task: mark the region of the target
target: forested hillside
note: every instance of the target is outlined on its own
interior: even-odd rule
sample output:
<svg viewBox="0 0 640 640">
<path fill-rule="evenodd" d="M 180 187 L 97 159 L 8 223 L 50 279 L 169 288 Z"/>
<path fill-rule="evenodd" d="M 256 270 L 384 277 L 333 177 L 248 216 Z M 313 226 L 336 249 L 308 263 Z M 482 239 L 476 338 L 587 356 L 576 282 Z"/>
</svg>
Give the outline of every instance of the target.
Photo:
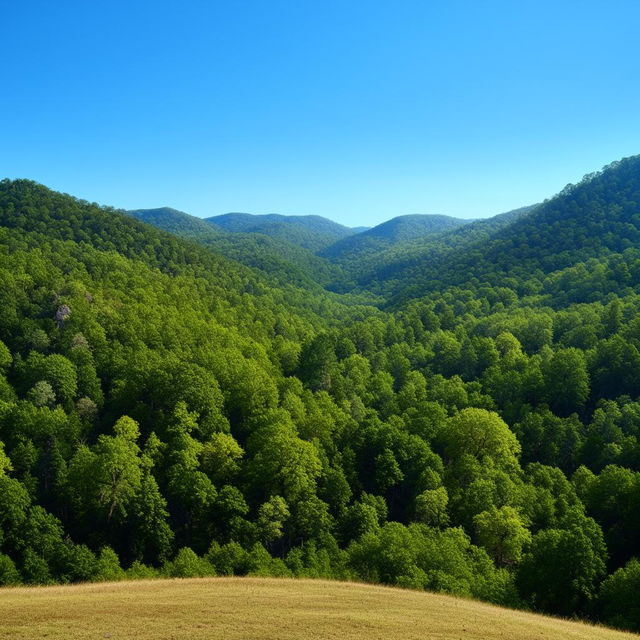
<svg viewBox="0 0 640 640">
<path fill-rule="evenodd" d="M 602 170 L 588 175 L 577 185 L 569 185 L 556 196 L 538 206 L 531 212 L 499 230 L 486 239 L 482 239 L 435 262 L 427 257 L 402 274 L 401 298 L 420 297 L 433 290 L 440 290 L 445 285 L 457 285 L 476 282 L 517 287 L 522 292 L 540 290 L 546 275 L 595 259 L 603 259 L 638 248 L 640 240 L 640 155 L 612 163 Z"/>
<path fill-rule="evenodd" d="M 403 263 L 399 252 L 370 279 L 351 283 L 380 304 L 363 306 L 353 295 L 338 295 L 246 265 L 218 254 L 214 248 L 162 232 L 113 210 L 73 199 L 26 180 L 0 184 L 0 584 L 43 583 L 150 576 L 259 575 L 347 578 L 433 590 L 640 630 L 637 590 L 640 583 L 640 260 L 636 225 L 640 216 L 640 157 L 619 162 L 535 208 L 465 225 L 414 245 L 412 259 Z"/>
<path fill-rule="evenodd" d="M 312 216 L 302 217 L 290 216 L 291 220 L 284 216 L 253 216 L 246 214 L 228 214 L 219 217 L 222 221 L 222 227 L 215 224 L 211 219 L 207 221 L 167 207 L 158 209 L 129 210 L 126 214 L 161 229 L 202 244 L 217 254 L 221 254 L 264 272 L 281 284 L 293 283 L 313 289 L 327 285 L 342 278 L 342 273 L 338 266 L 317 255 L 311 250 L 300 245 L 307 242 L 314 246 L 320 246 L 342 235 L 346 228 L 321 218 Z M 267 224 L 259 225 L 255 219 L 268 218 Z"/>
<path fill-rule="evenodd" d="M 531 213 L 537 205 L 520 208 L 488 218 L 472 221 L 438 233 L 414 237 L 390 246 L 378 253 L 374 253 L 359 260 L 352 260 L 348 255 L 340 262 L 351 278 L 349 291 L 356 290 L 374 291 L 390 298 L 409 286 L 414 285 L 426 269 L 433 269 L 434 265 L 442 263 L 452 255 L 463 253 L 469 247 L 481 245 L 495 235 L 498 231 L 511 225 L 514 221 Z M 339 289 L 343 283 L 337 283 Z"/>
</svg>

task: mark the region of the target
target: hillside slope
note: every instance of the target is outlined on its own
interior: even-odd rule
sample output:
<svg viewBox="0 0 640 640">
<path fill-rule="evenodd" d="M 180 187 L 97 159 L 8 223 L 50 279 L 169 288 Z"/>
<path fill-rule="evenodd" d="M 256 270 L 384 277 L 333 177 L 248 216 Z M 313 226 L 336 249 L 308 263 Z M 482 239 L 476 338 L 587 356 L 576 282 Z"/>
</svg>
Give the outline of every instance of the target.
<svg viewBox="0 0 640 640">
<path fill-rule="evenodd" d="M 381 640 L 405 640 L 433 638 L 440 640 L 630 640 L 639 636 L 594 626 L 517 611 L 511 611 L 473 601 L 438 595 L 360 584 L 322 581 L 249 578 L 200 579 L 151 581 L 4 590 L 0 599 L 0 640 L 46 637 L 52 640 L 82 640 L 90 638 L 137 638 L 141 640 L 219 639 L 304 640 L 327 638 L 347 640 L 374 638 Z"/>
<path fill-rule="evenodd" d="M 473 281 L 505 286 L 509 279 L 517 278 L 527 283 L 527 289 L 536 290 L 547 274 L 594 258 L 599 259 L 640 245 L 640 156 L 633 156 L 610 164 L 601 171 L 588 174 L 576 185 L 568 185 L 559 194 L 538 206 L 531 212 L 486 238 L 481 238 L 435 260 L 431 258 L 419 261 L 400 274 L 406 281 L 400 288 L 400 299 L 419 297 L 442 286 L 460 286 Z"/>
<path fill-rule="evenodd" d="M 261 232 L 228 230 L 213 223 L 167 207 L 159 209 L 128 210 L 126 214 L 141 221 L 178 236 L 192 240 L 206 247 L 215 253 L 220 254 L 263 272 L 283 284 L 294 284 L 312 288 L 326 284 L 339 277 L 338 269 L 327 260 L 316 255 L 312 251 L 280 237 L 275 237 Z"/>
<path fill-rule="evenodd" d="M 484 219 L 459 221 L 465 224 L 447 224 L 444 229 L 436 225 L 431 232 L 411 237 L 401 232 L 399 241 L 384 240 L 377 237 L 367 237 L 363 234 L 342 240 L 323 252 L 323 256 L 335 248 L 340 251 L 340 257 L 335 258 L 352 279 L 350 283 L 351 287 L 372 291 L 378 294 L 389 296 L 404 288 L 409 283 L 413 283 L 422 277 L 424 271 L 453 253 L 463 253 L 467 248 L 486 241 L 500 230 L 509 226 L 522 217 L 531 213 L 538 205 L 530 205 Z M 335 290 L 341 291 L 349 290 L 344 281 L 335 283 Z M 349 244 L 353 245 L 354 251 L 350 252 Z M 383 223 L 380 227 L 385 228 L 388 223 Z"/>
</svg>

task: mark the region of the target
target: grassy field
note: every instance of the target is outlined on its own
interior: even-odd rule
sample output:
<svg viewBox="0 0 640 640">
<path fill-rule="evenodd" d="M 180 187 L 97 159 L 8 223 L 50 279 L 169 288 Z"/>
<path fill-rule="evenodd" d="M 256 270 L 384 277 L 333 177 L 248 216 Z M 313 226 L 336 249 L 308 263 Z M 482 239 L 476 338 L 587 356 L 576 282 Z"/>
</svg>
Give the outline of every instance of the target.
<svg viewBox="0 0 640 640">
<path fill-rule="evenodd" d="M 317 639 L 420 640 L 559 640 L 640 638 L 635 635 L 496 607 L 440 595 L 368 585 L 322 581 L 248 578 L 214 578 L 94 584 L 75 586 L 0 589 L 0 638 L 14 640 L 26 638 L 73 639 L 145 639 L 306 640 Z"/>
</svg>

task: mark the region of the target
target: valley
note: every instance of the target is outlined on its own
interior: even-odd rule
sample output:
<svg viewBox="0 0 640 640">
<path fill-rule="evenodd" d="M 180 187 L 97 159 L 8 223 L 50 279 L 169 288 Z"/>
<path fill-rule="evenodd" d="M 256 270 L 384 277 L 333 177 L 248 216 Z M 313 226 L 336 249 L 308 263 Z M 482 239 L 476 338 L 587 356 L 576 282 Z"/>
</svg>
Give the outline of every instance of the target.
<svg viewBox="0 0 640 640">
<path fill-rule="evenodd" d="M 635 599 L 640 579 L 640 237 L 640 156 L 619 160 L 541 203 L 482 220 L 469 221 L 441 216 L 400 216 L 371 229 L 351 229 L 316 216 L 228 214 L 203 220 L 170 208 L 128 212 L 83 201 L 28 180 L 0 182 L 0 572 L 0 586 L 39 585 L 173 578 L 203 578 L 203 585 L 243 585 L 239 582 L 208 582 L 214 575 L 359 581 L 448 594 L 486 611 L 477 601 L 640 630 L 640 612 Z M 116 589 L 166 589 L 165 582 L 124 583 Z M 406 598 L 440 603 L 437 597 L 394 591 Z M 78 594 L 117 587 L 81 586 Z M 324 583 L 299 583 L 310 589 L 330 588 Z M 8 603 L 24 587 L 4 592 Z M 276 591 L 297 583 L 270 583 Z"/>
</svg>

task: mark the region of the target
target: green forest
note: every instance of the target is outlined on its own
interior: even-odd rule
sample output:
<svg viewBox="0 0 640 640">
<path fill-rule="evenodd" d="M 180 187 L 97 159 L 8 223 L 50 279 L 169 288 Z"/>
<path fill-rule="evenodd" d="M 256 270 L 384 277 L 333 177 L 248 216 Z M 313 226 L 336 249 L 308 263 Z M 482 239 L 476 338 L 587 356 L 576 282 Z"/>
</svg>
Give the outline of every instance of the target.
<svg viewBox="0 0 640 640">
<path fill-rule="evenodd" d="M 615 162 L 546 201 L 485 220 L 469 222 L 443 216 L 398 219 L 373 230 L 351 229 L 317 218 L 253 220 L 223 216 L 201 222 L 172 209 L 127 212 L 83 201 L 28 180 L 0 181 L 0 585 L 69 583 L 169 576 L 252 575 L 350 579 L 449 593 L 518 608 L 586 619 L 640 631 L 640 256 L 640 155 Z"/>
</svg>

